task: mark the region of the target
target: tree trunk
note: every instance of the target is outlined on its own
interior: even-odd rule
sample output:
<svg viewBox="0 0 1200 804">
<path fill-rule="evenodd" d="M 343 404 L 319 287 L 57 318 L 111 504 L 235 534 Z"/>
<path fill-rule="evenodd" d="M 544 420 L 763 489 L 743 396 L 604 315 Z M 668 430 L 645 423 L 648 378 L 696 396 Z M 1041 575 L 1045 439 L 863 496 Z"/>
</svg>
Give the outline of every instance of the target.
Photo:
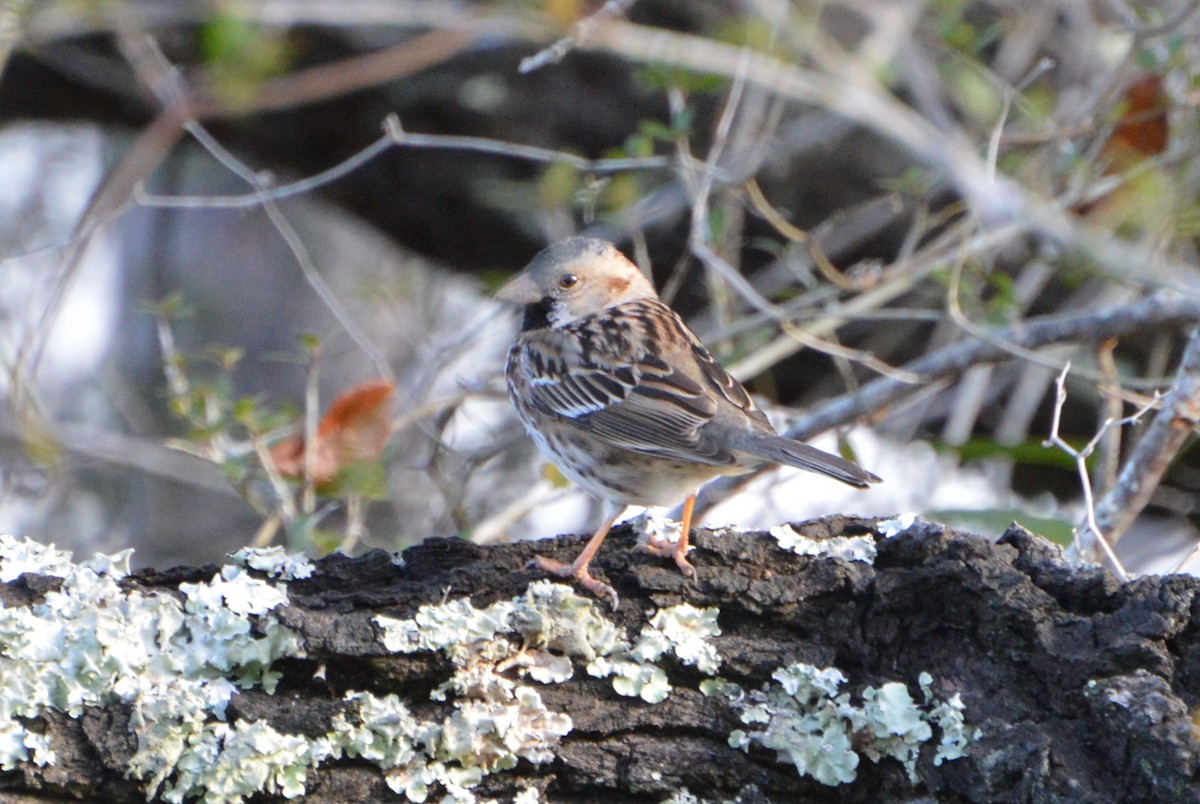
<svg viewBox="0 0 1200 804">
<path fill-rule="evenodd" d="M 384 552 L 319 560 L 311 578 L 286 581 L 287 601 L 250 617 L 260 634 L 268 617 L 298 633 L 303 650 L 284 648 L 272 666 L 283 675 L 272 695 L 257 684 L 231 694 L 223 715 L 201 712 L 204 724 L 269 724 L 272 735 L 300 735 L 290 760 L 263 760 L 265 767 L 298 769 L 305 801 L 351 802 L 419 799 L 592 802 L 759 801 L 1175 801 L 1200 799 L 1190 709 L 1200 692 L 1200 642 L 1195 621 L 1197 578 L 1145 577 L 1120 586 L 1105 570 L 1063 564 L 1057 549 L 1015 525 L 996 543 L 931 523 L 832 517 L 796 525 L 796 531 L 826 548 L 878 549 L 873 562 L 794 553 L 769 534 L 713 530 L 695 534 L 695 583 L 682 576 L 671 561 L 636 551 L 631 527 L 616 527 L 593 566 L 622 596 L 616 612 L 581 590 L 570 593 L 523 566 L 539 552 L 568 560 L 581 546 L 581 538 L 483 548 L 455 539 L 432 539 L 407 551 L 401 568 Z M 140 747 L 150 750 L 153 731 L 139 721 L 139 702 L 119 689 L 73 712 L 59 703 L 20 723 L 48 739 L 54 762 L 21 761 L 0 776 L 3 801 L 145 800 L 147 783 L 126 777 Z M 239 799 L 215 780 L 255 766 L 272 749 L 239 742 L 244 757 L 181 784 L 178 769 L 164 771 L 159 796 L 208 795 L 210 801 Z M 186 597 L 217 572 L 208 567 L 134 573 L 119 583 L 124 594 Z M 37 606 L 72 582 L 30 573 L 0 587 L 5 610 Z M 11 627 L 0 631 L 0 671 L 16 674 Z M 339 753 L 319 740 L 347 722 L 367 726 L 368 739 L 343 727 Z M 391 703 L 391 714 L 374 719 L 354 691 Z M 256 801 L 300 792 L 267 780 Z"/>
</svg>

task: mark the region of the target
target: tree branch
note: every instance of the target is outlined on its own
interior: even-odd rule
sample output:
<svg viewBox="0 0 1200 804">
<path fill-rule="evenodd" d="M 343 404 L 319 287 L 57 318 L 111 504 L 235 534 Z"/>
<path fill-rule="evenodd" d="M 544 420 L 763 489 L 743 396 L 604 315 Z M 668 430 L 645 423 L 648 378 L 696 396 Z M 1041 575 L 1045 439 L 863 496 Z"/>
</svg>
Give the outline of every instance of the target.
<svg viewBox="0 0 1200 804">
<path fill-rule="evenodd" d="M 1122 468 L 1116 484 L 1101 498 L 1096 507 L 1096 525 L 1111 544 L 1115 544 L 1124 534 L 1152 497 L 1170 463 L 1200 422 L 1200 328 L 1192 331 L 1174 381 L 1169 391 L 1163 396 L 1161 406 Z M 1084 555 L 1089 556 L 1096 548 L 1095 534 L 1087 532 L 1080 546 Z"/>
</svg>

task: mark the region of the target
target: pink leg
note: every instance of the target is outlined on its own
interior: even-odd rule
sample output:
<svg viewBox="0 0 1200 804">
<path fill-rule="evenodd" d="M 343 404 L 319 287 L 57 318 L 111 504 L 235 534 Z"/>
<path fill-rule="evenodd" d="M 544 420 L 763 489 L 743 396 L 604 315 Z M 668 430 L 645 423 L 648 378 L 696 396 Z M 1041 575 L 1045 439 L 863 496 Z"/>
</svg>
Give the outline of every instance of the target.
<svg viewBox="0 0 1200 804">
<path fill-rule="evenodd" d="M 693 493 L 685 502 L 682 514 L 680 537 L 677 542 L 673 544 L 665 540 L 653 540 L 645 545 L 645 549 L 656 555 L 664 556 L 670 554 L 681 571 L 692 579 L 696 580 L 696 572 L 693 566 L 687 559 L 690 529 L 696 497 Z"/>
<path fill-rule="evenodd" d="M 695 581 L 697 577 L 695 569 L 687 559 L 690 529 L 697 495 L 693 494 L 685 501 L 681 523 L 681 533 L 674 552 L 674 560 L 681 571 Z"/>
<path fill-rule="evenodd" d="M 618 598 L 614 589 L 592 577 L 588 569 L 590 563 L 621 511 L 619 510 L 606 518 L 571 565 L 540 556 L 536 557 L 532 563 L 543 571 L 561 577 L 574 579 L 598 597 L 607 598 L 611 603 L 614 610 L 618 607 Z"/>
</svg>

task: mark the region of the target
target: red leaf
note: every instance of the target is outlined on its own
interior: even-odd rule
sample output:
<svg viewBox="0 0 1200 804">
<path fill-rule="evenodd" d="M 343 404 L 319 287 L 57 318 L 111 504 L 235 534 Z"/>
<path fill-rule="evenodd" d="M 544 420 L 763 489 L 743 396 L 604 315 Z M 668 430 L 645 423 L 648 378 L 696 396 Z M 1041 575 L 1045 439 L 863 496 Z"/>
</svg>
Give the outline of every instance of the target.
<svg viewBox="0 0 1200 804">
<path fill-rule="evenodd" d="M 1159 154 L 1166 150 L 1168 139 L 1168 99 L 1164 91 L 1162 77 L 1155 73 L 1147 73 L 1134 80 L 1127 89 L 1123 97 L 1124 110 L 1103 150 L 1111 172 L 1130 167 L 1145 158 Z"/>
<path fill-rule="evenodd" d="M 326 482 L 348 465 L 372 461 L 380 455 L 390 435 L 390 400 L 395 387 L 390 381 L 379 379 L 361 383 L 338 397 L 320 421 L 313 458 L 312 477 L 319 485 Z M 271 449 L 270 456 L 276 470 L 285 477 L 301 477 L 304 471 L 305 440 L 302 433 L 285 438 Z"/>
</svg>

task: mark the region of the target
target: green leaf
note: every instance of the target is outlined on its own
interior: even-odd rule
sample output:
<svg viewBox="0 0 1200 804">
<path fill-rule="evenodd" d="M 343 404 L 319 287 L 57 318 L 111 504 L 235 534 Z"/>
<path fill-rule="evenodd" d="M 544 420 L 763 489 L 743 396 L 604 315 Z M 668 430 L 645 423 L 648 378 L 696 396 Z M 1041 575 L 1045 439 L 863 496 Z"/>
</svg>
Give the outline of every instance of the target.
<svg viewBox="0 0 1200 804">
<path fill-rule="evenodd" d="M 694 72 L 665 64 L 655 63 L 635 72 L 635 81 L 648 90 L 663 91 L 676 88 L 688 94 L 713 93 L 725 89 L 729 79 L 723 76 Z"/>
</svg>

